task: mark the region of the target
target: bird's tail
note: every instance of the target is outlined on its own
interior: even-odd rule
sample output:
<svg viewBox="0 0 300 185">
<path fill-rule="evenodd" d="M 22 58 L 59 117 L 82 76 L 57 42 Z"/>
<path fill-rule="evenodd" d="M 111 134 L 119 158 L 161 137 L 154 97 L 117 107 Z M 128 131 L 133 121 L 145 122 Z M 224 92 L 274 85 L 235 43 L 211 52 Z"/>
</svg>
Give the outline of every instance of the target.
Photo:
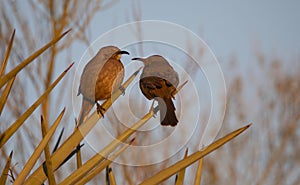
<svg viewBox="0 0 300 185">
<path fill-rule="evenodd" d="M 94 102 L 93 104 L 92 102 L 87 100 L 84 98 L 83 97 L 81 109 L 80 113 L 78 117 L 78 126 L 79 126 L 83 123 L 84 119 L 89 113 L 93 107 L 94 106 Z"/>
<path fill-rule="evenodd" d="M 158 102 L 158 104 L 160 112 L 160 117 L 161 125 L 166 126 L 170 125 L 171 126 L 176 126 L 178 122 L 175 112 L 175 110 L 176 110 L 171 98 L 157 98 Z"/>
</svg>

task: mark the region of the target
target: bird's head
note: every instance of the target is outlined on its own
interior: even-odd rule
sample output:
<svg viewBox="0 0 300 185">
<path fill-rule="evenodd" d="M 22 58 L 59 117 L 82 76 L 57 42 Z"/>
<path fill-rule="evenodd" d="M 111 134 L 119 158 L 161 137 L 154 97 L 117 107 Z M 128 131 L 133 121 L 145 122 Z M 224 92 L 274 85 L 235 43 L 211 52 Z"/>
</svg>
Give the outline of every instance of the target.
<svg viewBox="0 0 300 185">
<path fill-rule="evenodd" d="M 107 60 L 111 58 L 118 60 L 120 60 L 122 54 L 126 54 L 129 55 L 129 52 L 122 50 L 121 51 L 118 47 L 112 46 L 105 46 L 107 47 L 102 47 L 99 52 L 100 56 L 102 56 Z"/>
</svg>

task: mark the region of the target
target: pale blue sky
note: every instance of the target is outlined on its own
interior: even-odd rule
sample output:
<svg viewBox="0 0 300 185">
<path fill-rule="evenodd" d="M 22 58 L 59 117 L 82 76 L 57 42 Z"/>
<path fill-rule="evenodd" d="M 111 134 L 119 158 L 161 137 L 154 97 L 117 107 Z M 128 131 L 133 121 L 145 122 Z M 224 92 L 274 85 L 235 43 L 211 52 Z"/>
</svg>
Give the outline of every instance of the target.
<svg viewBox="0 0 300 185">
<path fill-rule="evenodd" d="M 147 20 L 151 19 L 168 21 L 179 24 L 193 31 L 206 41 L 219 59 L 230 57 L 233 54 L 237 54 L 237 56 L 245 61 L 252 58 L 254 53 L 254 47 L 257 47 L 268 55 L 274 55 L 284 57 L 292 57 L 298 55 L 300 46 L 300 38 L 298 35 L 300 32 L 300 10 L 299 12 L 300 2 L 295 0 L 291 1 L 273 1 L 269 0 L 261 1 L 257 0 L 251 1 L 230 0 L 226 1 L 190 1 L 170 0 L 160 1 L 156 0 L 150 1 L 133 1 L 125 0 L 118 2 L 109 9 L 99 12 L 93 20 L 91 25 L 92 29 L 91 42 L 103 33 L 114 27 L 134 20 L 133 15 L 133 10 L 141 7 L 142 20 Z"/>
</svg>

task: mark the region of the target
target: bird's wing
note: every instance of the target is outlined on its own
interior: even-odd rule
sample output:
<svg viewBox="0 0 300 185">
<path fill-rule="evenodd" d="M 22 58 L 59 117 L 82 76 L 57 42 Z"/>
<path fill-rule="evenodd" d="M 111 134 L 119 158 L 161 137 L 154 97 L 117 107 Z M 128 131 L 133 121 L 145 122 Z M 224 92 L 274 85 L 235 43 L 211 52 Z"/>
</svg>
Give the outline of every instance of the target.
<svg viewBox="0 0 300 185">
<path fill-rule="evenodd" d="M 161 78 L 153 76 L 148 76 L 150 77 L 145 77 L 140 79 L 140 83 L 141 82 L 143 83 L 141 84 L 147 88 L 152 89 L 158 89 L 162 88 L 164 82 L 162 81 L 165 81 Z"/>
<path fill-rule="evenodd" d="M 145 77 L 140 79 L 140 88 L 143 94 L 149 99 L 153 99 L 153 98 L 158 96 L 157 90 L 158 92 L 158 90 L 163 88 L 164 84 L 164 80 L 158 77 L 150 76 L 149 77 Z"/>
<path fill-rule="evenodd" d="M 78 92 L 79 92 L 86 98 L 92 100 L 94 100 L 95 96 L 95 86 L 99 71 L 100 71 L 103 66 L 103 62 L 101 61 L 96 60 L 96 58 L 93 58 L 85 67 L 81 76 L 79 89 Z"/>
</svg>

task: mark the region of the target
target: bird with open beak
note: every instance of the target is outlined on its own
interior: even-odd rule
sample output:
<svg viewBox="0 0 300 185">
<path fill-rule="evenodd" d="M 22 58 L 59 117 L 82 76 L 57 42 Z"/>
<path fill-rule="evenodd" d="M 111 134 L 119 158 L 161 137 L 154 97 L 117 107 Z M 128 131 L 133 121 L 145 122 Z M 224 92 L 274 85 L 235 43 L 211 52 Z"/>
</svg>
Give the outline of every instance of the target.
<svg viewBox="0 0 300 185">
<path fill-rule="evenodd" d="M 92 58 L 85 67 L 81 76 L 79 89 L 78 90 L 78 95 L 82 94 L 82 105 L 79 117 L 78 118 L 78 125 L 80 125 L 88 114 L 92 108 L 96 103 L 97 107 L 97 112 L 103 115 L 103 110 L 104 110 L 98 102 L 99 101 L 108 99 L 117 88 L 121 88 L 119 89 L 123 91 L 125 90 L 120 87 L 124 77 L 124 67 L 120 60 L 122 54 L 126 54 L 129 55 L 129 52 L 120 50 L 120 49 L 114 46 L 107 46 L 101 48 L 94 58 Z"/>
<path fill-rule="evenodd" d="M 134 58 L 131 60 L 137 60 L 143 62 L 144 68 L 139 81 L 140 88 L 145 97 L 150 100 L 154 99 L 158 101 L 158 105 L 160 112 L 160 119 L 161 125 L 165 126 L 169 125 L 172 126 L 176 126 L 178 122 L 175 112 L 176 109 L 172 100 L 174 91 L 175 92 L 179 82 L 178 74 L 168 62 L 165 58 L 159 55 L 153 55 L 147 58 Z"/>
</svg>

